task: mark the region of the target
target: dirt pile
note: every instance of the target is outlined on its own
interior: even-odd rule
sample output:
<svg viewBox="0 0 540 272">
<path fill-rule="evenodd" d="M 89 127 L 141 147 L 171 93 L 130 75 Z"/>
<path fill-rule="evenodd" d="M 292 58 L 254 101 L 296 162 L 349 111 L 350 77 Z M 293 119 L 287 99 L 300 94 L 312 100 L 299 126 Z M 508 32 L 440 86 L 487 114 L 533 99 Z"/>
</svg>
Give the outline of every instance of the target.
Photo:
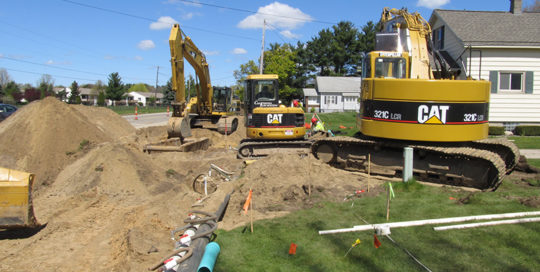
<svg viewBox="0 0 540 272">
<path fill-rule="evenodd" d="M 246 133 L 241 119 L 238 131 L 227 136 L 205 129 L 193 129 L 193 137 L 208 137 L 212 141 L 209 150 L 185 153 L 142 153 L 142 145 L 166 138 L 166 127 L 158 127 L 135 130 L 126 120 L 107 109 L 68 105 L 51 98 L 27 106 L 0 124 L 0 150 L 1 162 L 10 162 L 0 166 L 20 169 L 36 173 L 38 181 L 35 188 L 41 192 L 34 197 L 34 205 L 38 221 L 47 225 L 37 233 L 15 232 L 0 232 L 0 271 L 18 271 L 23 263 L 26 270 L 55 271 L 141 271 L 153 265 L 172 250 L 173 244 L 169 236 L 171 230 L 184 225 L 183 221 L 195 202 L 203 196 L 191 190 L 193 179 L 200 174 L 208 173 L 211 163 L 234 173 L 236 180 L 218 183 L 217 191 L 209 195 L 198 210 L 214 212 L 228 193 L 233 193 L 221 227 L 227 229 L 245 225 L 250 218 L 240 213 L 249 189 L 253 189 L 254 220 L 259 220 L 283 215 L 298 209 L 311 206 L 321 200 L 341 200 L 356 189 L 365 189 L 365 179 L 359 175 L 329 167 L 310 156 L 301 158 L 296 155 L 277 154 L 254 162 L 245 167 L 241 160 L 236 159 L 235 148 Z"/>
<path fill-rule="evenodd" d="M 76 153 L 88 146 L 110 141 L 132 134 L 135 130 L 127 121 L 108 109 L 79 106 L 70 106 L 51 97 L 40 101 L 34 102 L 22 108 L 9 118 L 0 124 L 0 161 L 3 167 L 14 168 L 34 173 L 39 177 L 35 189 L 39 191 L 40 184 L 52 184 L 56 176 L 73 158 Z"/>
</svg>

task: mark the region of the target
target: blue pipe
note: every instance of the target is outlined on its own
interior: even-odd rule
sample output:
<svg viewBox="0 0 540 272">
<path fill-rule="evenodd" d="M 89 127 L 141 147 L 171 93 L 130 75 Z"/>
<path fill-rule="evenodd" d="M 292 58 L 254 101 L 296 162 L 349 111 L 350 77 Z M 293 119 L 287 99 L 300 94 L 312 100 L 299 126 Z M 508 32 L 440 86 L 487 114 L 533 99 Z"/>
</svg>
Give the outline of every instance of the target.
<svg viewBox="0 0 540 272">
<path fill-rule="evenodd" d="M 205 251 L 200 264 L 197 270 L 199 272 L 212 272 L 217 258 L 220 252 L 220 247 L 216 242 L 212 242 L 206 245 Z"/>
</svg>

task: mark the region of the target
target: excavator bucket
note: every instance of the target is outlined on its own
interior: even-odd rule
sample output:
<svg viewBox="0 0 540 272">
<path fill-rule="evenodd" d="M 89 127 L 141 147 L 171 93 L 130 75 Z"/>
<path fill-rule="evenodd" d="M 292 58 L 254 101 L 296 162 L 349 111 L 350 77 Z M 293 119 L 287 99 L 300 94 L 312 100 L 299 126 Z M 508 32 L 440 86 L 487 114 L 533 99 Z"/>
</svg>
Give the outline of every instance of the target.
<svg viewBox="0 0 540 272">
<path fill-rule="evenodd" d="M 39 226 L 35 217 L 32 202 L 32 186 L 35 175 L 30 173 L 4 168 L 0 168 L 0 229 L 27 228 L 33 228 Z"/>
</svg>

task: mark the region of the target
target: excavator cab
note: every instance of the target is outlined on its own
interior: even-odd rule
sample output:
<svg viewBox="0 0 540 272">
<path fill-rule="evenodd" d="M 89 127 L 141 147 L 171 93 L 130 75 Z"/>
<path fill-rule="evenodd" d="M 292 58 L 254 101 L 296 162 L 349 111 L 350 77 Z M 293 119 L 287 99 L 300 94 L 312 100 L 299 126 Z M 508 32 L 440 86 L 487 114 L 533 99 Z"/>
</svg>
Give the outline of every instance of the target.
<svg viewBox="0 0 540 272">
<path fill-rule="evenodd" d="M 214 115 L 218 114 L 223 115 L 230 111 L 231 103 L 231 88 L 227 87 L 218 87 L 214 86 L 213 89 L 213 96 L 212 100 L 213 106 L 213 113 Z"/>
<path fill-rule="evenodd" d="M 408 62 L 409 57 L 407 52 L 397 52 L 375 51 L 367 54 L 363 61 L 362 77 L 365 78 L 409 78 L 409 60 Z"/>
<path fill-rule="evenodd" d="M 34 179 L 34 174 L 14 170 L 5 168 L 0 168 L 0 229 L 29 228 L 37 227 L 39 225 L 35 217 L 32 202 L 32 186 Z"/>
</svg>

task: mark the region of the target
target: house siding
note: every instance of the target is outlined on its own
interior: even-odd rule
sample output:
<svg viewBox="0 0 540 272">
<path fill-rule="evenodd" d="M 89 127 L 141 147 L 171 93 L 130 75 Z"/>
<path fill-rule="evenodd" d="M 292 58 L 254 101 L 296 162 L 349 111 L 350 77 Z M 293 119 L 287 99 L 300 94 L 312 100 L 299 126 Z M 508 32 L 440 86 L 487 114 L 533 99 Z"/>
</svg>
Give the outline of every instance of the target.
<svg viewBox="0 0 540 272">
<path fill-rule="evenodd" d="M 493 86 L 492 92 L 490 97 L 489 118 L 490 122 L 495 123 L 499 123 L 536 124 L 540 123 L 540 48 L 491 48 L 473 47 L 472 56 L 470 60 L 471 67 L 469 72 L 469 52 L 462 53 L 468 46 L 467 42 L 462 42 L 445 22 L 438 17 L 434 17 L 432 28 L 433 30 L 445 25 L 444 49 L 455 59 L 459 58 L 459 55 L 463 53 L 463 64 L 466 71 L 466 76 L 470 74 L 473 79 L 490 80 L 490 73 L 492 78 L 497 86 Z M 523 72 L 524 78 L 522 83 L 523 89 L 522 93 L 509 91 L 500 91 L 498 84 L 500 71 L 507 72 Z"/>
</svg>

